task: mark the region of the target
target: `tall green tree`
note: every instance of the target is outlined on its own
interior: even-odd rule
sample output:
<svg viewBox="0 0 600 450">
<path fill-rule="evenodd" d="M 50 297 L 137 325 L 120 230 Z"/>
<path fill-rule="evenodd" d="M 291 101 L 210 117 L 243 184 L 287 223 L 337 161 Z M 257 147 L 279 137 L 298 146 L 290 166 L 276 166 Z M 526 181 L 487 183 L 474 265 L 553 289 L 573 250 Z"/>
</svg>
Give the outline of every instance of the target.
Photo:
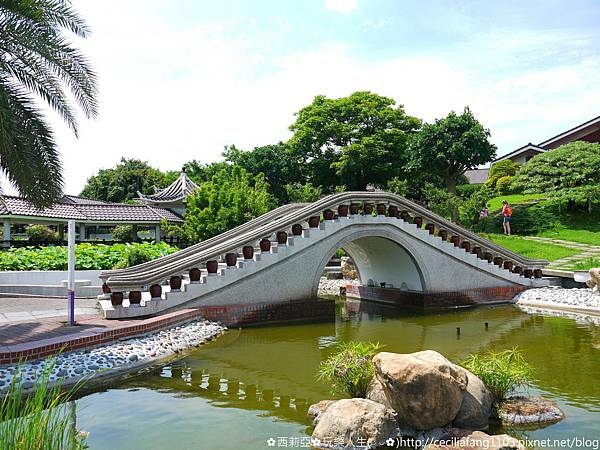
<svg viewBox="0 0 600 450">
<path fill-rule="evenodd" d="M 234 146 L 227 147 L 223 154 L 226 160 L 245 169 L 248 172 L 254 175 L 263 174 L 270 187 L 270 191 L 280 205 L 288 203 L 291 200 L 286 186 L 292 185 L 301 181 L 301 167 L 291 153 L 289 146 L 281 142 L 277 144 L 257 147 L 249 151 L 243 151 Z"/>
<path fill-rule="evenodd" d="M 198 241 L 206 239 L 229 230 L 271 210 L 275 205 L 274 199 L 269 192 L 268 185 L 263 174 L 253 176 L 241 167 L 233 165 L 230 169 L 224 169 L 216 173 L 210 180 L 205 182 L 191 195 L 187 199 L 187 205 L 183 228 L 187 238 L 192 241 Z"/>
<path fill-rule="evenodd" d="M 159 170 L 150 166 L 147 162 L 142 161 L 138 159 L 127 159 L 123 157 L 120 162 L 113 168 L 99 170 L 98 174 L 88 178 L 85 186 L 80 195 L 88 198 L 113 202 L 124 202 L 132 200 L 138 197 L 138 191 L 144 194 L 153 194 L 155 191 L 155 187 L 159 188 L 164 187 L 174 180 L 170 174 L 164 174 Z"/>
<path fill-rule="evenodd" d="M 403 173 L 408 137 L 420 127 L 420 120 L 405 113 L 402 105 L 395 105 L 395 100 L 370 92 L 355 92 L 349 96 L 336 99 L 330 99 L 323 96 L 316 96 L 311 104 L 301 109 L 296 115 L 296 120 L 289 128 L 294 134 L 288 143 L 292 154 L 304 170 L 305 180 L 316 186 L 322 186 L 325 192 L 332 192 L 336 186 L 345 185 L 348 190 L 364 190 L 368 184 L 383 186 L 393 177 Z"/>
<path fill-rule="evenodd" d="M 472 169 L 493 159 L 497 148 L 489 141 L 490 133 L 474 116 L 467 106 L 461 115 L 452 111 L 444 118 L 437 120 L 433 123 L 424 125 L 411 142 L 408 160 L 408 167 L 417 173 L 431 173 L 441 177 L 449 193 L 456 194 L 456 186 L 466 170 Z"/>
<path fill-rule="evenodd" d="M 77 105 L 87 119 L 97 115 L 97 101 L 96 76 L 87 59 L 67 38 L 70 32 L 83 39 L 90 33 L 87 25 L 67 0 L 0 0 L 0 167 L 17 188 L 23 197 L 38 207 L 48 206 L 60 198 L 63 186 L 61 163 L 53 131 L 44 114 L 40 100 L 50 106 L 67 124 L 76 135 L 78 130 L 76 116 Z"/>
</svg>

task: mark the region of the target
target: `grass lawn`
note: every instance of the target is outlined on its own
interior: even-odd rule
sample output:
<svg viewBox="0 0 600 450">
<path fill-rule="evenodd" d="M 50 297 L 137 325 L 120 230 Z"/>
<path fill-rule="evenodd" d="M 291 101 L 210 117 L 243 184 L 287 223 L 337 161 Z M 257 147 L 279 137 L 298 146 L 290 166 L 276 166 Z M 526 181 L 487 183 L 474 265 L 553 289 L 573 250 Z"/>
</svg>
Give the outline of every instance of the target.
<svg viewBox="0 0 600 450">
<path fill-rule="evenodd" d="M 564 228 L 566 229 L 549 230 L 539 233 L 539 236 L 565 240 L 575 242 L 600 246 L 600 233 L 582 229 L 572 229 Z"/>
<path fill-rule="evenodd" d="M 521 204 L 534 203 L 539 200 L 544 200 L 546 195 L 539 193 L 534 194 L 522 194 L 508 195 L 496 197 L 492 199 L 488 202 L 488 207 L 491 213 L 492 212 L 502 209 L 502 200 L 507 200 L 510 205 L 516 205 Z"/>
<path fill-rule="evenodd" d="M 580 250 L 575 250 L 560 246 L 530 241 L 518 236 L 512 236 L 508 237 L 500 234 L 484 234 L 483 236 L 495 243 L 523 256 L 534 259 L 545 259 L 552 261 L 580 253 Z"/>
<path fill-rule="evenodd" d="M 565 213 L 561 214 L 560 221 L 562 226 L 557 229 L 544 231 L 538 235 L 547 237 L 600 246 L 600 212 L 596 206 L 591 214 L 584 211 L 578 211 L 574 213 Z"/>
<path fill-rule="evenodd" d="M 600 258 L 587 258 L 587 259 L 579 262 L 574 265 L 575 270 L 588 270 L 592 268 L 595 268 L 600 267 Z"/>
</svg>

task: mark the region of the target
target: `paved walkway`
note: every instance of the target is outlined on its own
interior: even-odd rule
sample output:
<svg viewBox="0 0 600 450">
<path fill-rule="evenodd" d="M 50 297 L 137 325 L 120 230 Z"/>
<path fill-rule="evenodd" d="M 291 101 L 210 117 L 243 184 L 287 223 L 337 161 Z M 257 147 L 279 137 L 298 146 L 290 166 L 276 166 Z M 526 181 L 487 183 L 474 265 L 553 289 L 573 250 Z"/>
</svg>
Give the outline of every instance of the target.
<svg viewBox="0 0 600 450">
<path fill-rule="evenodd" d="M 9 323 L 35 320 L 39 319 L 48 318 L 67 317 L 68 313 L 67 309 L 68 305 L 66 299 L 53 299 L 33 297 L 18 298 L 16 297 L 9 297 L 5 298 L 0 298 L 0 326 Z M 97 299 L 75 299 L 75 312 L 76 316 L 85 315 L 98 315 L 99 311 L 96 307 Z"/>
<path fill-rule="evenodd" d="M 582 262 L 591 258 L 595 258 L 600 260 L 600 246 L 580 243 L 557 239 L 532 236 L 524 236 L 524 239 L 561 246 L 580 251 L 580 253 L 553 261 L 550 263 L 549 268 L 568 271 L 572 271 L 577 270 L 576 265 L 578 262 Z"/>
</svg>

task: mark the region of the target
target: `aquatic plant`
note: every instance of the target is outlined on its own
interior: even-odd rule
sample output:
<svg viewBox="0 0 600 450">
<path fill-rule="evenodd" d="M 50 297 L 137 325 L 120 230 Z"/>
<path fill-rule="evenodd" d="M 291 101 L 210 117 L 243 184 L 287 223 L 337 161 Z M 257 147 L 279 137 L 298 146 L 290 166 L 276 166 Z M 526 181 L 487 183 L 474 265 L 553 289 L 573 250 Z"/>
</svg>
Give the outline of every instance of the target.
<svg viewBox="0 0 600 450">
<path fill-rule="evenodd" d="M 472 354 L 463 361 L 462 366 L 467 369 L 480 378 L 493 395 L 497 404 L 504 400 L 519 387 L 524 387 L 530 385 L 533 380 L 533 369 L 525 359 L 522 353 L 516 346 L 511 349 L 498 352 L 491 351 L 481 354 Z"/>
<path fill-rule="evenodd" d="M 331 383 L 333 394 L 345 393 L 352 398 L 364 398 L 374 378 L 374 367 L 372 363 L 373 356 L 380 351 L 383 346 L 378 343 L 349 341 L 339 344 L 335 352 L 325 360 L 320 363 L 317 374 L 317 379 Z"/>
<path fill-rule="evenodd" d="M 87 448 L 86 442 L 87 434 L 76 429 L 73 396 L 78 388 L 76 387 L 67 392 L 63 392 L 60 383 L 51 384 L 49 378 L 56 360 L 49 360 L 45 365 L 40 377 L 36 381 L 36 391 L 29 395 L 25 391 L 20 369 L 11 381 L 9 389 L 0 401 L 0 448 L 15 450 L 79 450 Z"/>
</svg>

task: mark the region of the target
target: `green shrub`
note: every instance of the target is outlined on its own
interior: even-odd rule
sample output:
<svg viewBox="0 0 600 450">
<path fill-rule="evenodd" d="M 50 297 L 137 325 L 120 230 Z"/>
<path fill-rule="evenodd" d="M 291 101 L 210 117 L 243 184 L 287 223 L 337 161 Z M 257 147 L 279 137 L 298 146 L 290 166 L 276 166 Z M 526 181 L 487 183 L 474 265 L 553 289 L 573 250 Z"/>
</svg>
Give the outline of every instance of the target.
<svg viewBox="0 0 600 450">
<path fill-rule="evenodd" d="M 519 164 L 509 159 L 506 159 L 493 164 L 492 165 L 489 172 L 488 179 L 485 183 L 486 187 L 493 189 L 497 189 L 497 184 L 498 180 L 504 177 L 508 176 L 512 177 L 518 172 L 520 168 Z"/>
<path fill-rule="evenodd" d="M 464 367 L 480 378 L 493 395 L 496 402 L 499 403 L 505 399 L 519 387 L 524 387 L 530 385 L 533 379 L 533 369 L 526 361 L 521 351 L 516 347 L 512 349 L 499 352 L 489 351 L 483 354 L 473 354 L 463 361 L 462 366 Z"/>
<path fill-rule="evenodd" d="M 51 242 L 58 242 L 58 233 L 53 231 L 45 225 L 32 225 L 26 228 L 26 232 L 29 242 L 35 245 Z"/>
<path fill-rule="evenodd" d="M 483 186 L 483 184 L 479 183 L 481 184 L 465 184 L 457 185 L 456 187 L 457 195 L 462 198 L 465 199 L 469 198 L 471 195 L 480 190 Z"/>
<path fill-rule="evenodd" d="M 373 343 L 349 341 L 342 343 L 338 346 L 337 351 L 320 364 L 317 375 L 319 380 L 331 383 L 333 394 L 341 393 L 345 393 L 352 398 L 364 398 L 374 378 L 374 367 L 371 361 L 373 357 L 383 347 L 378 343 Z"/>
<path fill-rule="evenodd" d="M 578 270 L 587 270 L 593 268 L 600 268 L 600 258 L 597 258 L 591 257 L 576 263 L 575 265 L 575 269 Z"/>
<path fill-rule="evenodd" d="M 512 176 L 506 176 L 499 178 L 496 183 L 496 190 L 498 194 L 502 195 L 510 193 L 511 184 L 512 180 Z"/>
<path fill-rule="evenodd" d="M 403 197 L 406 197 L 409 191 L 408 180 L 395 177 L 388 181 L 386 188 L 387 191 Z"/>
<path fill-rule="evenodd" d="M 555 229 L 559 224 L 559 218 L 555 207 L 547 203 L 541 203 L 534 206 L 528 207 L 524 205 L 513 205 L 513 214 L 510 221 L 512 233 L 520 235 L 534 235 L 547 230 Z M 474 227 L 477 232 L 490 233 L 503 233 L 502 226 L 502 216 L 498 212 L 495 216 L 491 216 L 484 220 L 480 220 Z"/>
<path fill-rule="evenodd" d="M 111 269 L 116 266 L 123 267 L 154 259 L 173 253 L 179 249 L 163 242 L 159 243 L 145 243 L 114 244 L 110 245 L 83 243 L 77 244 L 75 248 L 75 261 L 77 270 L 104 270 Z M 33 247 L 15 248 L 0 252 L 0 270 L 16 271 L 35 270 L 67 270 L 68 260 L 67 247 L 56 246 L 37 248 Z"/>
<path fill-rule="evenodd" d="M 484 186 L 476 190 L 467 198 L 463 200 L 459 206 L 459 217 L 462 224 L 472 228 L 482 220 L 487 220 L 480 218 L 481 211 L 486 207 L 487 203 L 492 196 L 492 191 Z"/>
<path fill-rule="evenodd" d="M 112 234 L 113 240 L 123 242 L 130 242 L 134 241 L 133 232 L 133 225 L 119 225 L 114 228 Z"/>
<path fill-rule="evenodd" d="M 88 448 L 86 444 L 87 433 L 76 430 L 69 407 L 77 387 L 69 392 L 62 392 L 60 384 L 55 384 L 51 388 L 49 380 L 50 374 L 55 365 L 55 360 L 49 360 L 45 365 L 41 375 L 36 381 L 36 392 L 29 396 L 25 394 L 22 386 L 20 372 L 11 380 L 8 393 L 0 400 L 0 448 L 4 449 L 25 450 L 60 450 L 65 449 L 78 450 Z"/>
</svg>

